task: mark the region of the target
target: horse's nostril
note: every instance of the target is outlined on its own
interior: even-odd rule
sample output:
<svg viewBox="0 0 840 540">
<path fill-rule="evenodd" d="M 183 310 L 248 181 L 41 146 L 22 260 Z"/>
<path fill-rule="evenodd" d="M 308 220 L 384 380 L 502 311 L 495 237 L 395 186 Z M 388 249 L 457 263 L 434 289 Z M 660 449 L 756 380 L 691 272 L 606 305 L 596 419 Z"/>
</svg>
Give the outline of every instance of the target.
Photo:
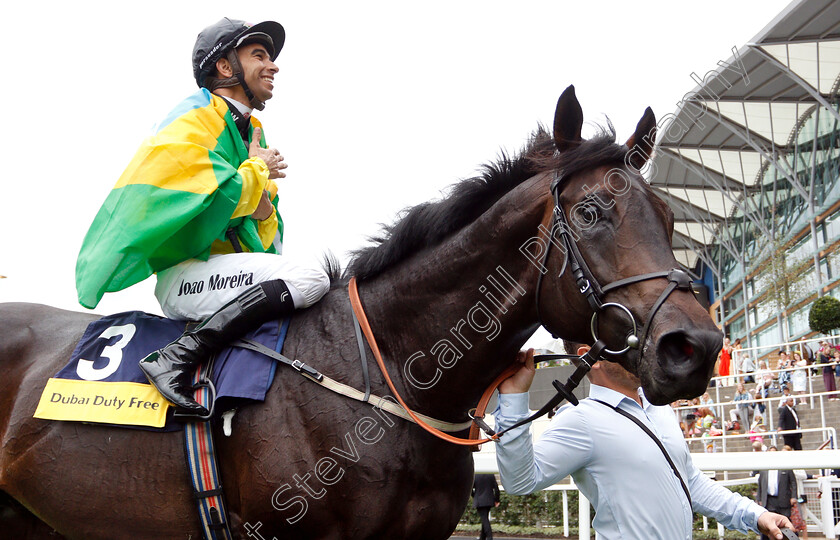
<svg viewBox="0 0 840 540">
<path fill-rule="evenodd" d="M 648 376 L 651 389 L 657 389 L 648 396 L 654 404 L 666 404 L 677 398 L 693 398 L 703 393 L 712 374 L 716 357 L 722 345 L 722 333 L 716 330 L 689 328 L 670 331 L 660 336 L 656 343 L 656 366 Z M 649 392 L 646 386 L 645 393 Z"/>
<path fill-rule="evenodd" d="M 716 332 L 696 330 L 691 332 L 676 330 L 668 333 L 661 337 L 657 346 L 659 365 L 673 377 L 678 379 L 687 377 L 689 373 L 710 373 L 717 354 L 722 343 L 721 334 Z"/>
<path fill-rule="evenodd" d="M 684 332 L 679 331 L 675 332 L 671 332 L 661 338 L 658 346 L 660 354 L 660 362 L 664 361 L 669 363 L 676 364 L 690 363 L 695 357 L 695 347 L 689 340 Z"/>
</svg>

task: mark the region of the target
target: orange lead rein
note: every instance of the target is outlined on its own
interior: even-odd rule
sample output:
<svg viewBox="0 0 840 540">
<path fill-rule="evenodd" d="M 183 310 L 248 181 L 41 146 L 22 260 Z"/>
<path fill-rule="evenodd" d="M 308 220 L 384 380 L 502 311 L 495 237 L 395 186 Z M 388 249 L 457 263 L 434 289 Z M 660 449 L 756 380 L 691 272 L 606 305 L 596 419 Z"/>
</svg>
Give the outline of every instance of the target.
<svg viewBox="0 0 840 540">
<path fill-rule="evenodd" d="M 497 439 L 495 435 L 487 439 L 460 438 L 449 435 L 427 424 L 410 409 L 397 391 L 388 373 L 380 351 L 361 303 L 355 277 L 350 278 L 348 289 L 351 304 L 362 330 L 388 386 L 400 404 L 417 424 L 431 434 L 441 439 L 454 444 L 466 446 L 476 446 Z M 482 397 L 476 410 L 475 417 L 482 418 L 488 402 L 492 394 L 501 382 L 518 370 L 519 366 L 513 365 L 500 375 L 488 388 Z M 477 433 L 477 427 L 474 423 L 470 430 L 470 438 Z"/>
</svg>

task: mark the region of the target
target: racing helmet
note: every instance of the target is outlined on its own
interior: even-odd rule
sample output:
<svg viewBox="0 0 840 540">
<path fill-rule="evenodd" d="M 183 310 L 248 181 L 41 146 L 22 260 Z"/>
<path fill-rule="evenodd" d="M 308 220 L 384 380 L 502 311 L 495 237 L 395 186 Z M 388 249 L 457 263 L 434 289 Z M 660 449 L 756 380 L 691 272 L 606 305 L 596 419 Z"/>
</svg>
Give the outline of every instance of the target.
<svg viewBox="0 0 840 540">
<path fill-rule="evenodd" d="M 224 18 L 200 32 L 195 42 L 192 58 L 194 77 L 199 87 L 205 87 L 212 91 L 217 88 L 241 85 L 254 108 L 262 110 L 265 104 L 255 98 L 245 82 L 243 72 L 236 53 L 237 47 L 256 42 L 262 43 L 266 46 L 272 61 L 276 59 L 284 44 L 285 34 L 283 26 L 274 21 L 266 21 L 253 25 L 240 20 Z M 234 73 L 232 77 L 223 79 L 212 76 L 217 61 L 224 56 L 229 59 Z"/>
</svg>

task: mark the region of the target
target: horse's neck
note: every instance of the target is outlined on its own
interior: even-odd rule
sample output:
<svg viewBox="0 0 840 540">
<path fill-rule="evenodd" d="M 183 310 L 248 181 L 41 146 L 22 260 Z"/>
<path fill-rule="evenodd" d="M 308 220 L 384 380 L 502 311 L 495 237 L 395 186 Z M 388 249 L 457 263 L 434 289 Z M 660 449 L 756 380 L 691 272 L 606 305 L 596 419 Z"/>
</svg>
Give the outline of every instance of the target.
<svg viewBox="0 0 840 540">
<path fill-rule="evenodd" d="M 509 193 L 477 220 L 437 247 L 413 256 L 394 269 L 362 285 L 362 295 L 373 329 L 399 391 L 405 393 L 408 404 L 427 414 L 452 419 L 474 405 L 483 390 L 513 359 L 515 354 L 537 327 L 534 292 L 538 271 L 536 266 L 519 248 L 538 234 L 538 227 L 546 218 L 547 186 L 541 181 L 531 181 Z"/>
</svg>

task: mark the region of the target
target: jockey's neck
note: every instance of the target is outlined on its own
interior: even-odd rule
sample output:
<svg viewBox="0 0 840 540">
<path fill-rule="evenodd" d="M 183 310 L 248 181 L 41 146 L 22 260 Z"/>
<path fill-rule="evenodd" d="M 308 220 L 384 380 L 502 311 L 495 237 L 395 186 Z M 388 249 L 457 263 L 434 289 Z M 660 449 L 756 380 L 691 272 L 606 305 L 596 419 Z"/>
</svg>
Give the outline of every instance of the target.
<svg viewBox="0 0 840 540">
<path fill-rule="evenodd" d="M 213 93 L 230 101 L 236 106 L 240 113 L 246 113 L 250 114 L 253 108 L 249 105 L 250 101 L 241 85 L 237 85 L 232 87 L 218 88 L 212 92 Z"/>
</svg>

